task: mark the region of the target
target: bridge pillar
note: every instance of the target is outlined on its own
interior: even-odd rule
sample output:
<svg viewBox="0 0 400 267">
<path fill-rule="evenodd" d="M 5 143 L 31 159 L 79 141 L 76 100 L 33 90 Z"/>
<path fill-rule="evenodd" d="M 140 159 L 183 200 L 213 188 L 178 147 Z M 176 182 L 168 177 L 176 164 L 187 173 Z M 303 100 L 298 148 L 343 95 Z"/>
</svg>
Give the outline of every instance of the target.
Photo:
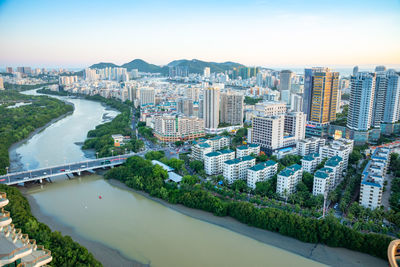
<svg viewBox="0 0 400 267">
<path fill-rule="evenodd" d="M 78 176 L 81 176 L 81 171 L 79 171 L 78 174 Z"/>
<path fill-rule="evenodd" d="M 39 182 L 42 183 L 42 179 L 40 179 Z"/>
</svg>

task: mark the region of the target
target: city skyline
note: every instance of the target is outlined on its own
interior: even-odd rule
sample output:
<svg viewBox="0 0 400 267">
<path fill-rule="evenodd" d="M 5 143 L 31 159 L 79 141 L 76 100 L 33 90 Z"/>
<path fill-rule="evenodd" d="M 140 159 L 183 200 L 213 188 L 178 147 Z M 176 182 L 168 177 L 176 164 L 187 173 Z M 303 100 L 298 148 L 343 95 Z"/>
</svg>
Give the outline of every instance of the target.
<svg viewBox="0 0 400 267">
<path fill-rule="evenodd" d="M 0 45 L 0 60 L 5 66 L 30 65 L 49 67 L 61 66 L 66 67 L 84 67 L 99 62 L 110 62 L 121 64 L 136 58 L 140 58 L 157 65 L 164 65 L 175 59 L 197 59 L 216 62 L 233 61 L 248 65 L 272 67 L 348 66 L 357 65 L 364 66 L 385 65 L 389 67 L 399 67 L 400 55 L 397 50 L 400 44 L 400 28 L 395 26 L 400 24 L 400 2 L 395 0 L 381 1 L 337 1 L 330 3 L 315 1 L 298 2 L 289 0 L 278 3 L 270 1 L 231 2 L 193 1 L 189 3 L 179 0 L 166 3 L 159 1 L 140 2 L 124 1 L 85 3 L 70 1 L 52 2 L 44 0 L 35 2 L 23 1 L 0 1 L 0 35 L 7 37 Z"/>
</svg>

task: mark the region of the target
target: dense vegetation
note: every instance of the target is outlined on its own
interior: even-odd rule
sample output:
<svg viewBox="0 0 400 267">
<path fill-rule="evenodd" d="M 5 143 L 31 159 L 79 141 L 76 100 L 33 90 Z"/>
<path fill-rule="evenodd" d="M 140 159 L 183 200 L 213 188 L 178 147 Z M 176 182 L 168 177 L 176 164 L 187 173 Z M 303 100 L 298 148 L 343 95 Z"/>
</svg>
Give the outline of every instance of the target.
<svg viewBox="0 0 400 267">
<path fill-rule="evenodd" d="M 255 98 L 247 96 L 245 96 L 244 103 L 247 105 L 254 105 L 263 100 L 261 99 L 263 98 Z"/>
<path fill-rule="evenodd" d="M 183 204 L 188 207 L 205 210 L 220 216 L 230 216 L 244 223 L 298 239 L 304 242 L 321 243 L 336 247 L 342 247 L 367 253 L 382 258 L 386 258 L 386 250 L 391 238 L 387 236 L 373 233 L 365 234 L 341 224 L 339 220 L 330 214 L 325 219 L 318 219 L 301 215 L 293 210 L 289 210 L 276 207 L 268 207 L 260 206 L 255 202 L 239 201 L 213 193 L 206 189 L 216 187 L 207 181 L 204 187 L 196 177 L 185 177 L 179 189 L 175 183 L 166 183 L 167 172 L 158 166 L 151 164 L 150 158 L 163 156 L 154 153 L 144 159 L 136 156 L 129 158 L 123 166 L 109 170 L 106 175 L 106 179 L 116 179 L 122 181 L 129 187 L 147 192 L 152 196 L 161 198 L 171 203 Z M 239 191 L 243 188 L 238 183 L 235 189 Z M 238 192 L 245 198 L 246 194 Z"/>
<path fill-rule="evenodd" d="M 115 99 L 107 99 L 97 95 L 93 96 L 85 96 L 86 99 L 101 102 L 122 112 L 111 121 L 97 126 L 95 129 L 88 132 L 88 138 L 84 144 L 83 149 L 95 149 L 95 151 L 99 153 L 99 157 L 102 157 L 121 154 L 130 151 L 138 152 L 144 145 L 142 141 L 137 139 L 130 126 L 131 122 L 131 103 L 129 102 L 122 103 Z M 130 137 L 130 141 L 118 147 L 115 147 L 112 137 L 113 134 L 119 134 Z"/>
<path fill-rule="evenodd" d="M 32 85 L 28 85 L 12 84 L 5 82 L 4 84 L 4 88 L 7 90 L 22 91 L 31 90 L 46 86 L 51 85 L 56 83 L 47 83 Z"/>
<path fill-rule="evenodd" d="M 11 145 L 23 139 L 28 137 L 30 133 L 54 119 L 73 110 L 73 106 L 67 104 L 59 100 L 43 96 L 27 96 L 14 91 L 0 91 L 0 119 L 0 174 L 4 174 L 6 171 L 5 167 L 9 166 L 9 157 L 8 150 Z M 13 108 L 6 108 L 18 102 L 22 102 L 31 103 L 31 104 Z"/>
<path fill-rule="evenodd" d="M 48 226 L 40 222 L 32 215 L 28 201 L 20 192 L 17 188 L 0 184 L 0 192 L 6 192 L 10 203 L 4 208 L 11 213 L 12 221 L 16 228 L 20 228 L 24 234 L 28 234 L 30 239 L 35 239 L 38 245 L 43 245 L 45 248 L 50 250 L 53 258 L 51 265 L 54 266 L 102 266 L 86 248 L 73 241 L 70 236 L 62 236 L 60 232 L 56 231 L 52 232 Z"/>
</svg>

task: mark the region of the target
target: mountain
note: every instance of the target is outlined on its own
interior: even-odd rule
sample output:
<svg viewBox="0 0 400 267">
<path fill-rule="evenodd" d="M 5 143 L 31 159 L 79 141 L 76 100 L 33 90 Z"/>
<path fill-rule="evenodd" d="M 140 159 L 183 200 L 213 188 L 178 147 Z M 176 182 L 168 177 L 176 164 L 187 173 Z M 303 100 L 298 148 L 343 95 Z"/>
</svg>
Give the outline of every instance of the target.
<svg viewBox="0 0 400 267">
<path fill-rule="evenodd" d="M 131 71 L 133 69 L 137 69 L 141 72 L 157 73 L 161 73 L 162 71 L 162 67 L 152 64 L 148 63 L 145 61 L 141 59 L 136 59 L 124 64 L 120 67 L 127 68 L 128 71 Z"/>
<path fill-rule="evenodd" d="M 217 63 L 215 62 L 208 62 L 195 59 L 189 60 L 184 59 L 180 60 L 175 60 L 169 63 L 167 66 L 172 67 L 187 67 L 189 71 L 189 73 L 199 73 L 199 74 L 203 73 L 204 68 L 206 67 L 210 67 L 210 71 L 213 72 L 224 72 L 231 69 L 239 67 L 244 67 L 244 65 L 238 63 L 230 62 Z"/>
<path fill-rule="evenodd" d="M 165 66 L 160 66 L 148 63 L 141 59 L 135 59 L 131 61 L 120 66 L 110 63 L 101 62 L 101 63 L 94 64 L 89 68 L 94 68 L 101 69 L 107 67 L 120 67 L 127 68 L 128 72 L 133 69 L 137 69 L 141 72 L 157 73 L 161 73 L 168 76 L 169 67 L 187 67 L 190 73 L 195 73 L 202 74 L 205 67 L 210 67 L 210 72 L 224 72 L 231 69 L 239 67 L 244 67 L 244 65 L 238 63 L 232 62 L 226 62 L 220 63 L 212 62 L 208 62 L 195 59 L 189 60 L 184 59 L 180 60 L 175 60 L 169 63 Z"/>
<path fill-rule="evenodd" d="M 89 67 L 90 68 L 102 69 L 108 67 L 119 67 L 113 63 L 99 62 L 101 63 L 94 64 Z"/>
</svg>

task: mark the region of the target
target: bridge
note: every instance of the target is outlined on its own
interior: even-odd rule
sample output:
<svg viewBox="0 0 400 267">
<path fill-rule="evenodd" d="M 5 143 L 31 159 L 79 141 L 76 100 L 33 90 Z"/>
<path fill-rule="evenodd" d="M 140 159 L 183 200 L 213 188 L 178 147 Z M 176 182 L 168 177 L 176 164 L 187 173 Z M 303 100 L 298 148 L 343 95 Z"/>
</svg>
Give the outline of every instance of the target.
<svg viewBox="0 0 400 267">
<path fill-rule="evenodd" d="M 33 181 L 43 181 L 41 180 L 57 176 L 71 174 L 76 174 L 80 175 L 84 171 L 90 171 L 101 168 L 112 167 L 123 164 L 127 158 L 138 154 L 135 153 L 126 154 L 115 156 L 83 161 L 79 162 L 64 164 L 32 170 L 24 170 L 26 171 L 8 173 L 5 175 L 0 176 L 0 184 L 13 185 Z"/>
</svg>

